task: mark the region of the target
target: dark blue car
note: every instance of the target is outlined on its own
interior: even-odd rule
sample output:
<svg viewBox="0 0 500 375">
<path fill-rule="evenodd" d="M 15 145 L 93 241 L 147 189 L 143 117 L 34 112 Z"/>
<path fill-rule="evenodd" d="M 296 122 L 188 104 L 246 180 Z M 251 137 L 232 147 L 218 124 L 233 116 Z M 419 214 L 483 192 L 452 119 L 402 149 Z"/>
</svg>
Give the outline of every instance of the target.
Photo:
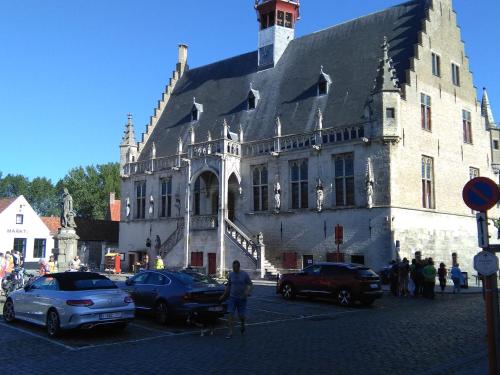
<svg viewBox="0 0 500 375">
<path fill-rule="evenodd" d="M 225 286 L 214 279 L 205 275 L 189 271 L 147 270 L 139 273 L 124 282 L 115 283 L 122 289 L 128 292 L 134 301 L 137 311 L 145 311 L 153 313 L 158 323 L 164 324 L 173 317 L 187 318 L 194 313 L 207 312 L 221 317 L 225 313 L 226 307 L 219 302 L 219 298 L 224 294 Z"/>
</svg>

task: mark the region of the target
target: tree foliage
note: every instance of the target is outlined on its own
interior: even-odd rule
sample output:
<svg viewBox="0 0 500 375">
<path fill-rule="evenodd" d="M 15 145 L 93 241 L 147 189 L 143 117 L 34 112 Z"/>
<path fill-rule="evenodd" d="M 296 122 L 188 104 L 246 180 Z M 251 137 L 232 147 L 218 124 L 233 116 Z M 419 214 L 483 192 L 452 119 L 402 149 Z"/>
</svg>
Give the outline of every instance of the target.
<svg viewBox="0 0 500 375">
<path fill-rule="evenodd" d="M 24 176 L 7 174 L 4 178 L 0 171 L 0 198 L 13 197 L 24 195 L 35 211 L 42 216 L 58 216 L 60 212 L 60 203 L 62 190 L 65 186 L 72 195 L 77 216 L 92 219 L 105 219 L 108 207 L 110 192 L 115 192 L 118 200 L 120 193 L 119 163 L 108 163 L 95 166 L 77 167 L 70 170 L 65 177 L 54 185 L 51 180 L 44 177 L 36 177 L 31 181 Z"/>
</svg>

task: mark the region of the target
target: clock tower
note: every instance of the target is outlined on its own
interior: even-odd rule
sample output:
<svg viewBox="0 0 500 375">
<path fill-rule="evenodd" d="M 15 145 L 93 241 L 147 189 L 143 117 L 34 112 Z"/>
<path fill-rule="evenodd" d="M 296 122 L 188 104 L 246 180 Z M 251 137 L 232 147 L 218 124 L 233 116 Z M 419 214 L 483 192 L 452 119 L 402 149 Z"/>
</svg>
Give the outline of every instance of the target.
<svg viewBox="0 0 500 375">
<path fill-rule="evenodd" d="M 264 69 L 274 67 L 282 56 L 289 42 L 294 39 L 295 33 L 295 24 L 299 17 L 300 0 L 255 0 L 255 6 L 258 17 L 259 25 L 258 56 L 258 62 L 259 68 Z"/>
</svg>

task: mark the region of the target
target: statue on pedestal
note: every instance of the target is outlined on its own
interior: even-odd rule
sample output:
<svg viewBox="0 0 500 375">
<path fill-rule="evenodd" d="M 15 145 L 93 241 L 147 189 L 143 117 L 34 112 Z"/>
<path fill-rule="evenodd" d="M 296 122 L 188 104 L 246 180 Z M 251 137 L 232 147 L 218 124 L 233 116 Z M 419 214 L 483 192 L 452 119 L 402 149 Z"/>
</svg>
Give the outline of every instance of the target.
<svg viewBox="0 0 500 375">
<path fill-rule="evenodd" d="M 73 207 L 73 200 L 66 187 L 65 189 L 64 187 L 63 192 L 61 206 L 62 206 L 61 219 L 61 228 L 77 228 L 74 220 L 75 214 Z"/>
<path fill-rule="evenodd" d="M 374 177 L 372 163 L 371 158 L 367 158 L 366 171 L 365 180 L 366 186 L 366 190 L 367 208 L 371 209 L 373 206 L 374 183 Z"/>
</svg>

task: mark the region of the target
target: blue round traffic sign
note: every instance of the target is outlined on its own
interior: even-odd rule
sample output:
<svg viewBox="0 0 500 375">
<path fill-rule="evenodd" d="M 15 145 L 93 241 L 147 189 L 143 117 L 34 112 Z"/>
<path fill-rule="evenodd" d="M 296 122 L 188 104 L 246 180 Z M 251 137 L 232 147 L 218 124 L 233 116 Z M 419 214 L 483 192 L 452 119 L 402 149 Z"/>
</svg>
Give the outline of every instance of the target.
<svg viewBox="0 0 500 375">
<path fill-rule="evenodd" d="M 469 181 L 464 187 L 462 193 L 463 199 L 467 206 L 473 210 L 484 212 L 493 207 L 497 203 L 500 198 L 500 192 L 497 184 L 491 179 L 483 177 L 478 177 Z"/>
</svg>

